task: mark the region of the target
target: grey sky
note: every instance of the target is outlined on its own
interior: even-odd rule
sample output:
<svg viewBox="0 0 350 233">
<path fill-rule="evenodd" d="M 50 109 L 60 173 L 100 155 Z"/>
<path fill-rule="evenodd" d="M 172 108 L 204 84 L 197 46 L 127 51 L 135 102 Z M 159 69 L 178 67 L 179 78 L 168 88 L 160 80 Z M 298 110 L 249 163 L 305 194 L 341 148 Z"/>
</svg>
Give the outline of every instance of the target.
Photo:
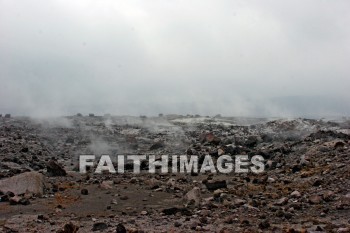
<svg viewBox="0 0 350 233">
<path fill-rule="evenodd" d="M 0 113 L 10 112 L 15 114 L 36 115 L 56 115 L 93 112 L 98 113 L 129 114 L 186 113 L 237 115 L 243 116 L 336 115 L 350 115 L 350 66 L 350 1 L 303 0 L 297 1 L 253 1 L 161 0 L 157 1 L 77 0 L 72 1 L 64 0 L 0 0 Z"/>
</svg>

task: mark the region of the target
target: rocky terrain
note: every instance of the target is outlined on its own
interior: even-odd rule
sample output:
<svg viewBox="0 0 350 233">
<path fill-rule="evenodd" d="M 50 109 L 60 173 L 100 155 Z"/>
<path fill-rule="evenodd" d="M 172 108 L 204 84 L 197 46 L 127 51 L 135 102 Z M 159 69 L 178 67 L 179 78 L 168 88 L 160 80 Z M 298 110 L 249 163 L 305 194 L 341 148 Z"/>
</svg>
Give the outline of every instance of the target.
<svg viewBox="0 0 350 233">
<path fill-rule="evenodd" d="M 58 232 L 62 233 L 83 232 L 265 232 L 350 232 L 350 119 L 329 120 L 295 119 L 276 119 L 186 116 L 170 115 L 155 117 L 99 116 L 78 114 L 77 116 L 43 119 L 35 119 L 24 117 L 0 117 L 0 232 Z M 264 173 L 197 174 L 159 173 L 151 174 L 144 170 L 148 163 L 141 164 L 141 174 L 135 174 L 127 168 L 124 174 L 95 174 L 91 171 L 86 174 L 79 173 L 79 155 L 99 155 L 103 154 L 114 155 L 118 154 L 189 155 L 198 155 L 200 159 L 209 154 L 214 159 L 223 154 L 234 157 L 238 155 L 262 155 L 266 161 Z"/>
</svg>

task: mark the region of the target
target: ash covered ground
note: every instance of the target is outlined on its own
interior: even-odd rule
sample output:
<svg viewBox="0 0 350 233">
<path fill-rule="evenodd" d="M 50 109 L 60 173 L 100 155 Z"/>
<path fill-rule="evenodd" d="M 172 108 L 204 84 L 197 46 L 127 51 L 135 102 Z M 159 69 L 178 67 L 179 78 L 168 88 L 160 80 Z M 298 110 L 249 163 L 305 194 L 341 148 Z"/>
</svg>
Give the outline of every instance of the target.
<svg viewBox="0 0 350 233">
<path fill-rule="evenodd" d="M 35 119 L 24 117 L 0 117 L 0 232 L 190 232 L 194 231 L 203 232 L 350 232 L 350 168 L 350 119 L 277 119 L 185 116 L 169 115 L 156 117 L 92 116 L 75 116 L 45 119 Z M 199 174 L 195 173 L 182 174 L 162 173 L 151 174 L 143 170 L 138 175 L 127 169 L 124 174 L 94 174 L 92 169 L 86 174 L 79 173 L 79 155 L 86 154 L 108 154 L 112 156 L 117 154 L 196 155 L 201 158 L 209 154 L 214 159 L 224 154 L 234 157 L 238 155 L 263 155 L 266 170 L 262 173 Z M 142 170 L 148 164 L 141 164 Z"/>
</svg>

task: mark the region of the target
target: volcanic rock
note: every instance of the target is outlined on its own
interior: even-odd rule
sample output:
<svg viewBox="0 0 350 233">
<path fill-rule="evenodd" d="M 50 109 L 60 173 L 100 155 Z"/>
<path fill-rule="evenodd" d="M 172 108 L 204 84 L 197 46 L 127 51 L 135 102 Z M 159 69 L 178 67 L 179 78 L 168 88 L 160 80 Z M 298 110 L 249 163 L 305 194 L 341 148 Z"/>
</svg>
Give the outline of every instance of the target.
<svg viewBox="0 0 350 233">
<path fill-rule="evenodd" d="M 37 172 L 26 172 L 12 177 L 1 180 L 0 181 L 0 190 L 4 193 L 8 192 L 8 191 L 12 192 L 17 195 L 19 195 L 27 193 L 27 192 L 38 195 L 42 195 L 44 192 L 44 179 L 43 175 Z"/>
<path fill-rule="evenodd" d="M 55 161 L 54 160 L 50 160 L 47 165 L 47 172 L 49 176 L 66 176 L 67 174 L 64 168 L 59 164 Z"/>
</svg>

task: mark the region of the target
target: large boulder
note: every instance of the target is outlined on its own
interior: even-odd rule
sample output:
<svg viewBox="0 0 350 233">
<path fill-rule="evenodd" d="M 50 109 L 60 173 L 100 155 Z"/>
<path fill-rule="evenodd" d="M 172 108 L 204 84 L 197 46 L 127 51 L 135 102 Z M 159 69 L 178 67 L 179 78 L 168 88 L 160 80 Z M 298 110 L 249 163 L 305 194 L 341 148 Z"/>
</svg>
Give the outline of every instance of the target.
<svg viewBox="0 0 350 233">
<path fill-rule="evenodd" d="M 40 173 L 36 172 L 32 171 L 34 172 L 27 172 L 8 178 L 1 180 L 0 181 L 0 191 L 4 193 L 8 192 L 8 191 L 12 192 L 17 195 L 19 195 L 27 193 L 27 192 L 38 195 L 42 195 L 44 192 L 44 176 Z"/>
</svg>

